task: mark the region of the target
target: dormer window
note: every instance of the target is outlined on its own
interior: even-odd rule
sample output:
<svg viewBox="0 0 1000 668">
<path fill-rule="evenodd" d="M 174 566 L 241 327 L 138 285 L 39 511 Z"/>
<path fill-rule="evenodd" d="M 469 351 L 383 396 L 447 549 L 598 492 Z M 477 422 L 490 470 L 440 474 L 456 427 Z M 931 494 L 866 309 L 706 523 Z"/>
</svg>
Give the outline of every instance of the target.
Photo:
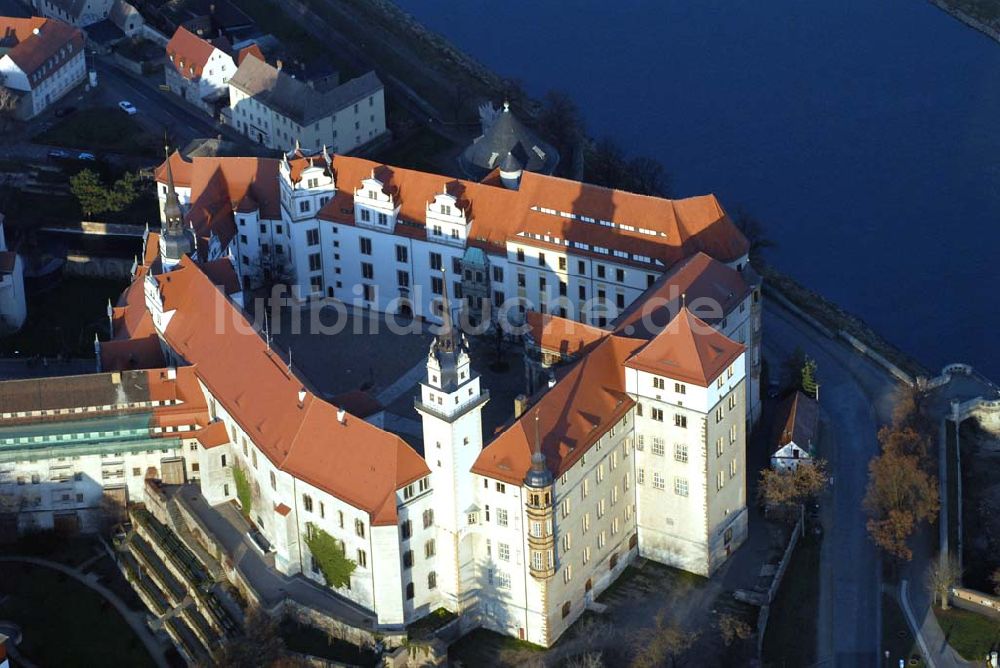
<svg viewBox="0 0 1000 668">
<path fill-rule="evenodd" d="M 307 180 L 307 187 L 310 188 L 314 188 L 318 187 L 319 183 L 319 182 L 318 178 L 312 178 Z"/>
<path fill-rule="evenodd" d="M 377 199 L 377 195 L 375 190 L 369 190 L 368 193 L 368 197 L 373 200 Z"/>
<path fill-rule="evenodd" d="M 441 213 L 445 215 L 451 215 L 451 207 L 448 205 L 441 205 Z"/>
</svg>

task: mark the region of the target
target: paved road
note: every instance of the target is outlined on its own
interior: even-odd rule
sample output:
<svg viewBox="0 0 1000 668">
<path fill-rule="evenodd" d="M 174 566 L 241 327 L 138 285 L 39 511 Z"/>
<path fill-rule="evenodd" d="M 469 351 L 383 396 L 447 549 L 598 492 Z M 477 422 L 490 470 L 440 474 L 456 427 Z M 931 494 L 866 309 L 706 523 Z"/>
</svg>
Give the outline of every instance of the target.
<svg viewBox="0 0 1000 668">
<path fill-rule="evenodd" d="M 264 607 L 271 608 L 287 597 L 305 606 L 321 611 L 358 628 L 372 628 L 375 614 L 327 589 L 319 587 L 302 576 L 287 577 L 268 566 L 256 548 L 252 547 L 245 531 L 249 526 L 232 504 L 226 503 L 210 507 L 195 485 L 186 485 L 177 491 L 183 496 L 185 505 L 203 522 L 259 596 L 263 599 Z"/>
<path fill-rule="evenodd" d="M 821 438 L 829 450 L 823 454 L 829 460 L 833 484 L 823 501 L 822 513 L 825 533 L 821 555 L 821 574 L 818 652 L 819 665 L 878 666 L 880 649 L 880 568 L 877 552 L 867 536 L 862 506 L 867 480 L 867 463 L 877 452 L 877 428 L 890 419 L 896 384 L 889 374 L 838 341 L 826 338 L 772 301 L 767 301 L 764 313 L 764 349 L 772 373 L 777 373 L 783 360 L 798 347 L 817 361 L 824 432 Z"/>
<path fill-rule="evenodd" d="M 169 668 L 164 656 L 163 648 L 145 623 L 144 615 L 131 610 L 115 593 L 83 574 L 78 570 L 53 561 L 32 557 L 10 556 L 2 556 L 0 562 L 15 563 L 26 563 L 59 571 L 76 580 L 99 594 L 111 603 L 143 643 L 154 662 L 160 668 Z"/>
<path fill-rule="evenodd" d="M 162 81 L 162 73 L 146 77 L 139 77 L 118 67 L 105 58 L 97 57 L 93 65 L 98 75 L 98 100 L 110 106 L 116 106 L 120 100 L 128 100 L 137 107 L 138 113 L 134 118 L 144 125 L 150 132 L 161 135 L 165 129 L 171 137 L 175 145 L 182 146 L 192 139 L 202 137 L 212 137 L 225 132 L 228 138 L 232 129 L 224 130 L 205 114 L 184 104 L 170 94 L 160 90 L 158 86 Z"/>
</svg>

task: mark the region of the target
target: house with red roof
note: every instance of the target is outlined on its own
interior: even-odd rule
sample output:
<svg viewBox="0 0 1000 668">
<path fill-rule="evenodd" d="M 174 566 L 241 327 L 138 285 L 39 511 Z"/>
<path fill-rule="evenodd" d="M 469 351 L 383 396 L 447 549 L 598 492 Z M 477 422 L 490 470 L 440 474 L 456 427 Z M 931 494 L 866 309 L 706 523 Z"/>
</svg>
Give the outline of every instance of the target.
<svg viewBox="0 0 1000 668">
<path fill-rule="evenodd" d="M 180 25 L 165 47 L 169 63 L 165 70 L 165 82 L 170 91 L 192 105 L 213 116 L 217 115 L 220 109 L 228 105 L 228 82 L 236 71 L 237 67 L 232 55 L 232 48 L 227 38 L 222 36 L 209 39 L 199 36 Z"/>
<path fill-rule="evenodd" d="M 81 30 L 60 20 L 37 17 L 26 18 L 0 17 L 0 81 L 18 96 L 16 114 L 21 119 L 33 118 L 85 80 L 87 74 L 84 53 L 84 36 Z"/>
</svg>

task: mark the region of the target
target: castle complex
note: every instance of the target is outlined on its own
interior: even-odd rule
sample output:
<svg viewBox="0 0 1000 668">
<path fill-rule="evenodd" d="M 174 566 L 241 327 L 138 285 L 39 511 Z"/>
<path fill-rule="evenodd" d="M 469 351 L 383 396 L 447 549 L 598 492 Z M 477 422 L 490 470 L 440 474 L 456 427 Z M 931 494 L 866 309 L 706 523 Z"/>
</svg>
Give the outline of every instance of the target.
<svg viewBox="0 0 1000 668">
<path fill-rule="evenodd" d="M 760 408 L 760 282 L 748 262 L 749 245 L 712 195 L 674 201 L 614 191 L 526 171 L 503 155 L 482 182 L 463 181 L 328 153 L 293 151 L 280 159 L 171 157 L 156 171 L 163 226 L 148 237 L 132 283 L 110 313 L 111 336 L 96 342 L 101 374 L 70 380 L 48 379 L 52 392 L 39 391 L 41 381 L 0 382 L 0 395 L 18 398 L 0 416 L 0 493 L 17 501 L 19 529 L 69 523 L 86 528 L 107 489 L 123 502 L 144 500 L 147 479 L 196 484 L 209 505 L 238 502 L 271 548 L 276 571 L 310 579 L 370 612 L 380 629 L 398 629 L 442 606 L 458 614 L 465 630 L 480 626 L 545 646 L 553 644 L 600 592 L 639 556 L 710 577 L 747 536 L 746 435 Z M 422 450 L 319 397 L 270 343 L 250 326 L 242 310 L 245 292 L 280 278 L 294 284 L 293 298 L 301 302 L 329 300 L 433 324 L 436 332 L 413 403 L 423 431 Z M 513 331 L 524 343 L 529 377 L 510 422 L 494 436 L 484 435 L 481 413 L 491 396 L 470 356 L 467 331 L 494 327 Z M 330 536 L 354 569 L 341 582 L 331 582 L 309 548 L 311 536 Z M 61 382 L 94 386 L 85 398 L 66 399 Z"/>
</svg>

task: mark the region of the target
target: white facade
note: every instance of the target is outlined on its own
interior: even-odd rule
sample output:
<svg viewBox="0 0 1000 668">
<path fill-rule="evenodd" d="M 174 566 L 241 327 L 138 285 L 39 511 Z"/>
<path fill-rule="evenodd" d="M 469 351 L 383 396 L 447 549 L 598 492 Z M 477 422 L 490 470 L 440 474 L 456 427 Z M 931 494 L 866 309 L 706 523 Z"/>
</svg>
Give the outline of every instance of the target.
<svg viewBox="0 0 1000 668">
<path fill-rule="evenodd" d="M 286 150 L 297 142 L 304 148 L 317 151 L 326 146 L 333 152 L 347 153 L 385 133 L 386 129 L 384 88 L 380 87 L 359 100 L 352 100 L 345 106 L 307 123 L 301 123 L 279 108 L 272 106 L 234 86 L 229 85 L 231 118 L 233 126 L 253 141 L 277 150 Z"/>
<path fill-rule="evenodd" d="M 85 80 L 86 76 L 85 56 L 83 50 L 77 50 L 74 54 L 72 42 L 63 47 L 61 59 L 54 72 L 43 74 L 39 71 L 32 73 L 24 73 L 8 54 L 0 58 L 0 74 L 3 78 L 4 85 L 14 90 L 26 93 L 19 103 L 17 113 L 19 117 L 26 119 L 37 115 Z"/>
<path fill-rule="evenodd" d="M 701 575 L 710 576 L 727 555 L 744 541 L 747 529 L 745 469 L 746 465 L 745 354 L 741 354 L 722 376 L 707 387 L 666 377 L 663 390 L 654 386 L 656 375 L 630 368 L 625 369 L 628 392 L 638 401 L 635 429 L 637 491 L 640 555 Z"/>
<path fill-rule="evenodd" d="M 23 275 L 23 261 L 20 256 L 7 248 L 4 225 L 4 217 L 0 213 L 0 258 L 10 263 L 10 271 L 0 273 L 0 331 L 12 332 L 20 329 L 26 319 L 27 311 Z"/>
<path fill-rule="evenodd" d="M 40 15 L 61 20 L 79 27 L 84 27 L 108 18 L 115 0 L 84 0 L 81 4 L 70 0 L 34 0 L 32 4 L 35 9 Z M 74 14 L 69 12 L 70 7 L 74 9 Z"/>
<path fill-rule="evenodd" d="M 771 462 L 771 466 L 776 469 L 784 471 L 793 471 L 801 464 L 813 464 L 813 459 L 809 449 L 800 446 L 793 441 L 782 446 L 772 455 Z"/>
<path fill-rule="evenodd" d="M 232 56 L 218 48 L 214 48 L 205 62 L 196 66 L 191 63 L 185 63 L 182 56 L 169 55 L 171 63 L 165 67 L 165 83 L 174 94 L 209 113 L 214 113 L 211 103 L 228 93 L 228 82 L 236 70 L 236 64 Z M 195 72 L 200 68 L 200 74 L 196 76 Z"/>
</svg>

